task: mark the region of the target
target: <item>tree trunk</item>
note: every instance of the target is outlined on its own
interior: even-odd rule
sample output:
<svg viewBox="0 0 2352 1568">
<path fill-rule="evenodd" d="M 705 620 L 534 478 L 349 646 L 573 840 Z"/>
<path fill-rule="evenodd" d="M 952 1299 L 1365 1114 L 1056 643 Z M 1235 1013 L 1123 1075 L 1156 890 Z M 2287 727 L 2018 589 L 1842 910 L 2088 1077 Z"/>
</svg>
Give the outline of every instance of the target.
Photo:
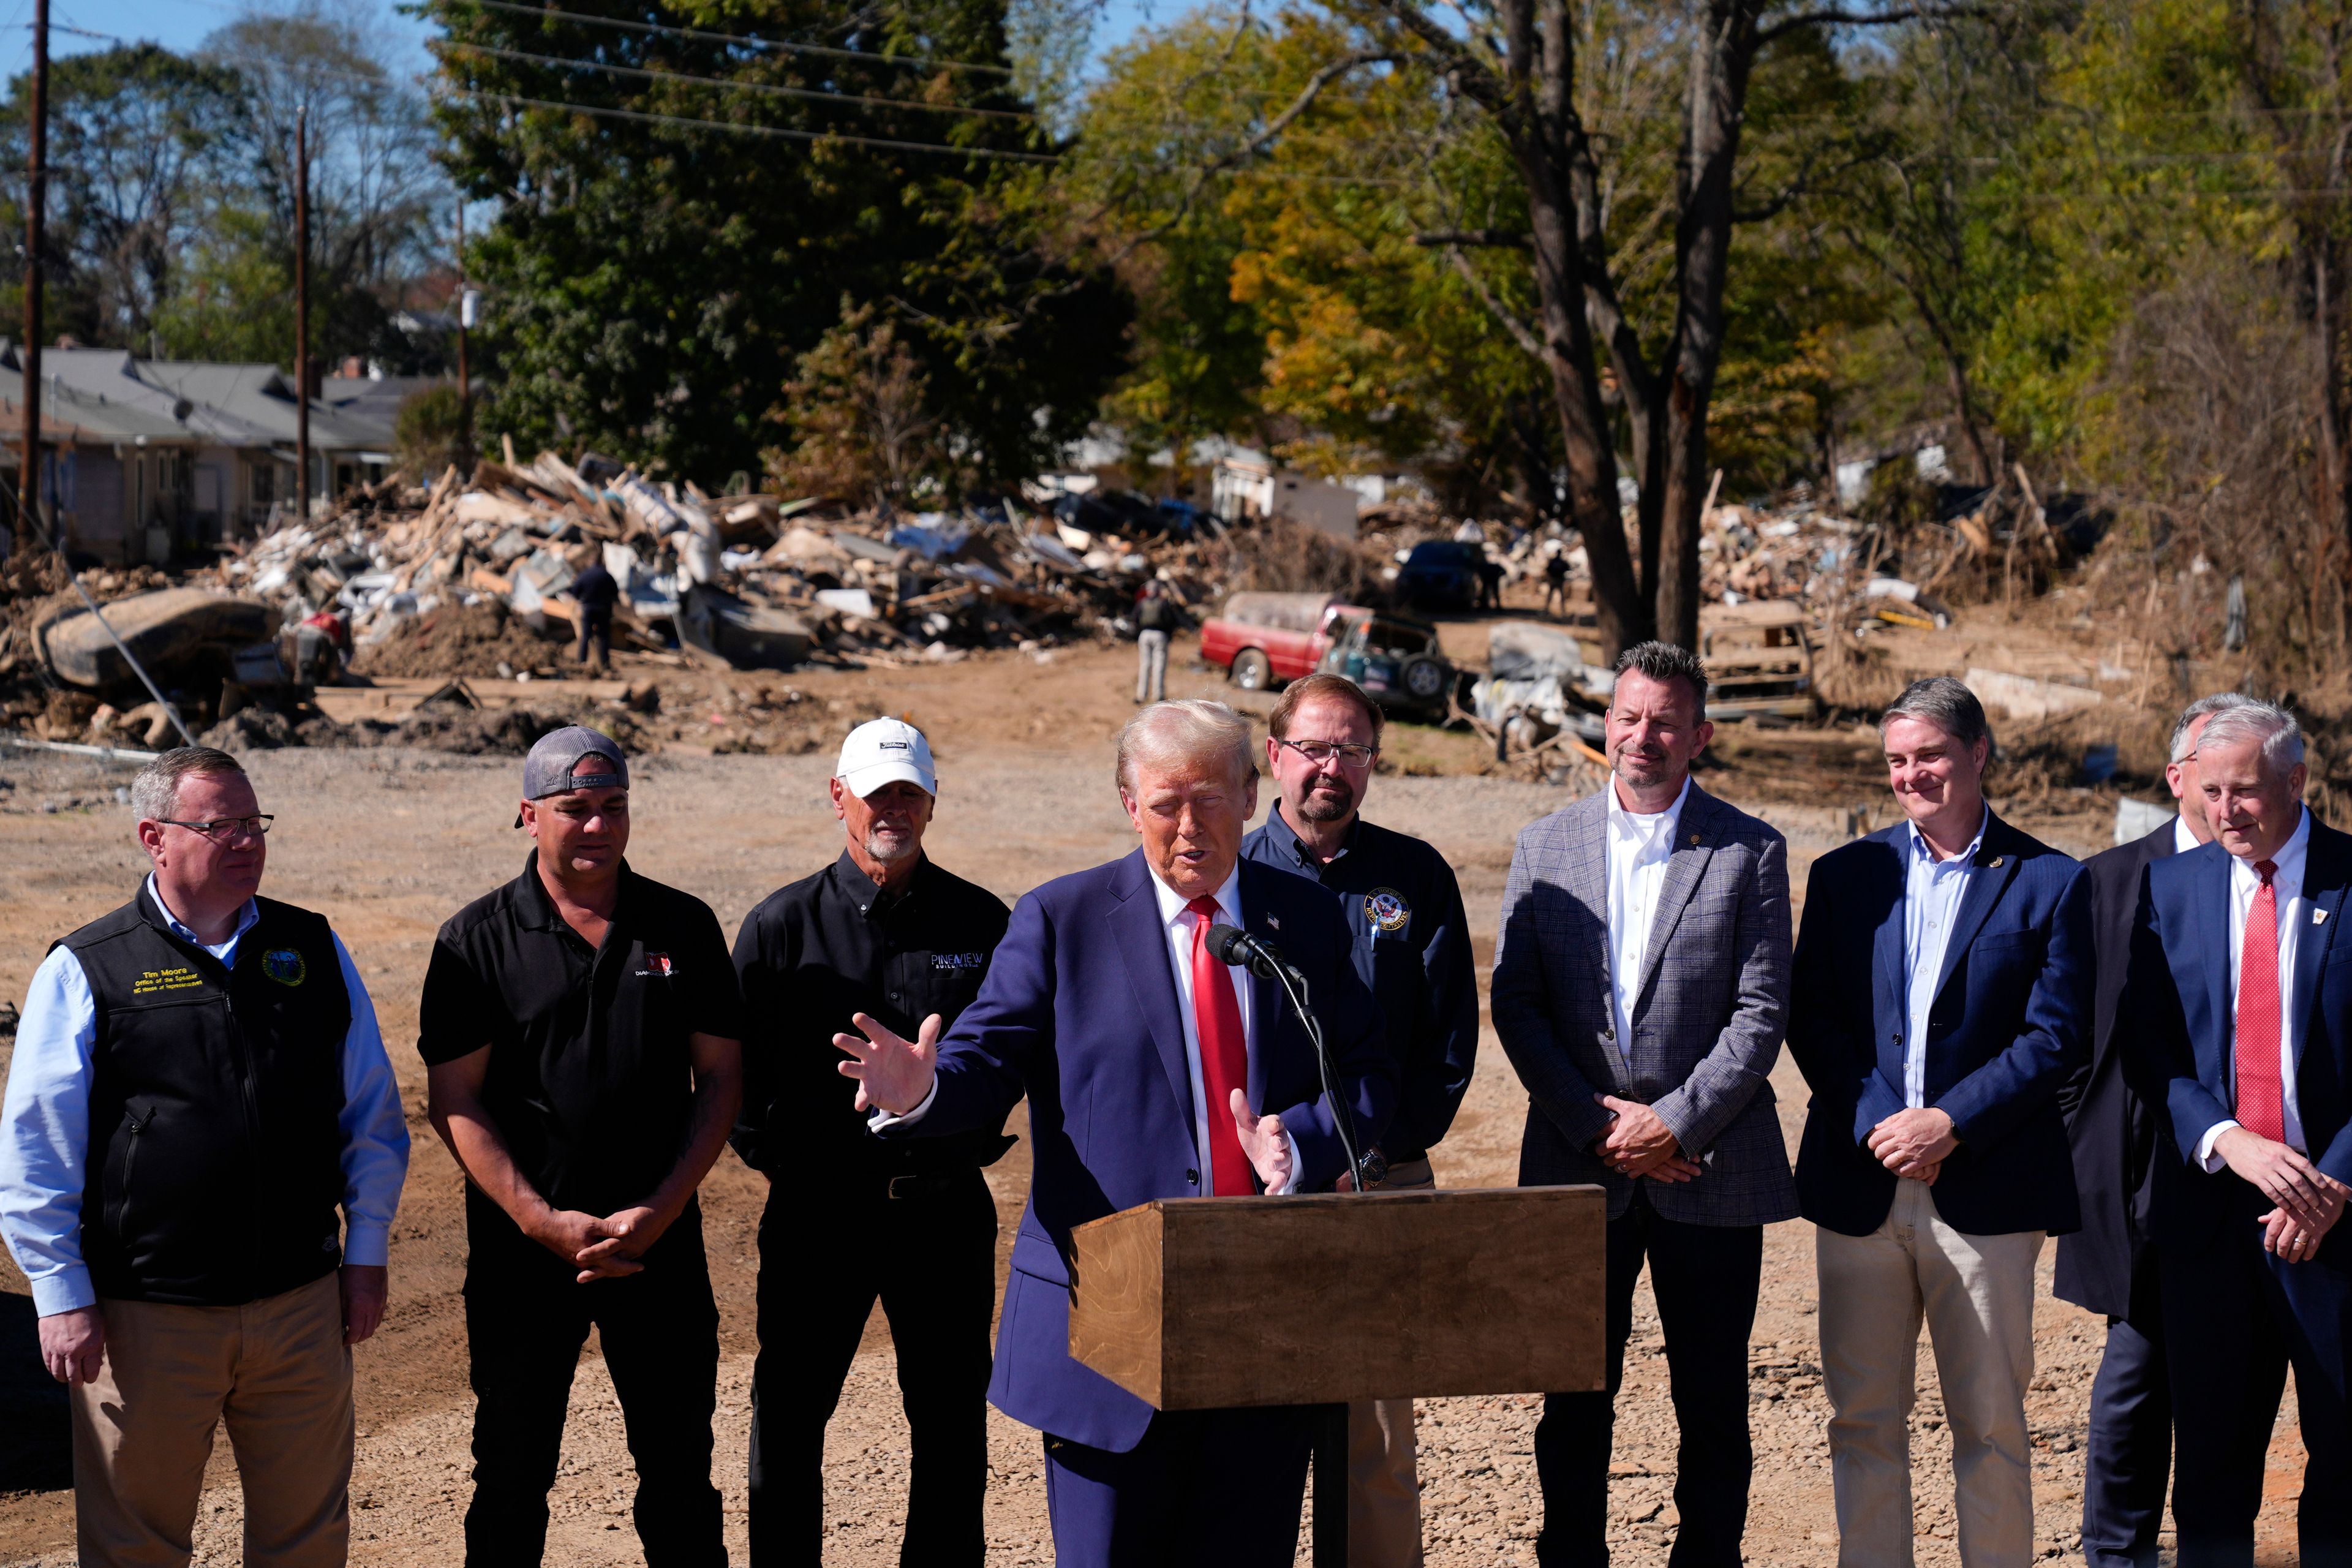
<svg viewBox="0 0 2352 1568">
<path fill-rule="evenodd" d="M 1616 464 L 1585 307 L 1585 287 L 1568 176 L 1574 142 L 1580 138 L 1571 95 L 1574 78 L 1573 40 L 1566 0 L 1539 1 L 1516 0 L 1504 6 L 1517 111 L 1505 122 L 1528 201 L 1531 253 L 1538 290 L 1543 353 L 1562 431 L 1570 518 L 1582 535 L 1591 575 L 1601 651 L 1607 660 L 1649 634 L 1648 605 L 1641 596 L 1619 510 Z"/>
<path fill-rule="evenodd" d="M 1694 41 L 1685 140 L 1683 197 L 1677 228 L 1677 320 L 1666 368 L 1664 479 L 1655 614 L 1660 637 L 1696 651 L 1702 588 L 1699 551 L 1708 479 L 1707 418 L 1724 339 L 1723 300 L 1734 212 L 1733 174 L 1749 76 L 1757 47 L 1756 0 L 1717 0 L 1708 9 L 1706 27 Z"/>
</svg>

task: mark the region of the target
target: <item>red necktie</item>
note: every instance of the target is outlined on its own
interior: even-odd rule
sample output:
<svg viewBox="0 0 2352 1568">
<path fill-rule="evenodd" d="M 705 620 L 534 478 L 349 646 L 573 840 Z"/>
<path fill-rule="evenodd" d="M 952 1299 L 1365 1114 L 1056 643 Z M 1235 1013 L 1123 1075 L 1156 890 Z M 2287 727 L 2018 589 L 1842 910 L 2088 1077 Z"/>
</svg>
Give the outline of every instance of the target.
<svg viewBox="0 0 2352 1568">
<path fill-rule="evenodd" d="M 2274 862 L 2266 860 L 2254 863 L 2262 880 L 2249 910 L 2243 935 L 2235 1037 L 2236 1116 L 2242 1125 L 2257 1135 L 2274 1142 L 2284 1142 L 2281 1042 L 2281 1006 Z"/>
<path fill-rule="evenodd" d="M 1242 1148 L 1230 1102 L 1234 1089 L 1247 1089 L 1247 1051 L 1244 1026 L 1229 967 L 1210 952 L 1206 934 L 1218 917 L 1216 902 L 1206 896 L 1192 900 L 1188 907 L 1196 917 L 1192 952 L 1192 1002 L 1204 1085 L 1213 1195 L 1250 1195 L 1257 1192 L 1254 1170 Z"/>
</svg>

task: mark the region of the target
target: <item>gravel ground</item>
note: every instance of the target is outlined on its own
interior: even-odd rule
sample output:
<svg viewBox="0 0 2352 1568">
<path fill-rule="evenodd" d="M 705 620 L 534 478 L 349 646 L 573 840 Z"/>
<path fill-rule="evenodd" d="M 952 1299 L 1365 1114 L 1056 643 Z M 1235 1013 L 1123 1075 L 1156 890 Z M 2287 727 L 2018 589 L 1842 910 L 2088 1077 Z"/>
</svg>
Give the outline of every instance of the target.
<svg viewBox="0 0 2352 1568">
<path fill-rule="evenodd" d="M 249 758 L 267 809 L 278 812 L 269 890 L 331 913 L 375 993 L 418 1142 L 394 1253 L 394 1305 L 384 1331 L 358 1355 L 362 1432 L 354 1488 L 354 1560 L 371 1563 L 445 1563 L 459 1550 L 469 1411 L 458 1297 L 463 1246 L 457 1173 L 422 1120 L 423 1074 L 413 1049 L 415 997 L 433 931 L 458 905 L 513 873 L 523 853 L 510 823 L 512 762 L 409 752 L 280 751 Z M 875 710 L 911 711 L 940 741 L 944 784 L 935 858 L 1010 898 L 1049 876 L 1122 853 L 1133 837 L 1109 787 L 1106 739 L 1126 705 L 1066 686 L 1021 693 L 1054 727 L 1003 723 L 979 681 L 1034 683 L 1064 672 L 960 668 L 962 687 L 941 676 L 910 705 L 848 676 L 823 693 Z M 676 752 L 640 763 L 634 865 L 706 898 L 730 931 L 760 896 L 835 854 L 838 829 L 823 800 L 828 757 L 694 756 Z M 123 899 L 142 867 L 114 792 L 128 772 L 79 760 L 0 751 L 0 996 L 16 997 L 49 941 Z M 1811 1228 L 1798 1222 L 1767 1232 L 1763 1296 L 1750 1355 L 1757 1454 L 1748 1552 L 1756 1563 L 1828 1564 L 1836 1552 L 1815 1337 Z M 1423 1475 L 1431 1562 L 1445 1565 L 1530 1563 L 1540 1510 L 1531 1457 L 1532 1396 L 1423 1401 Z M 877 1314 L 829 1436 L 827 1562 L 876 1568 L 895 1562 L 907 1476 L 888 1335 Z M 1435 841 L 1461 874 L 1482 970 L 1490 963 L 1499 897 L 1516 829 L 1563 802 L 1558 790 L 1496 777 L 1381 777 L 1369 815 Z M 2032 1397 L 2038 1541 L 2045 1557 L 2072 1553 L 2079 1520 L 2084 1413 L 2104 1327 L 2044 1291 L 2036 1314 L 2038 1368 Z M 592 1342 L 575 1386 L 550 1562 L 625 1565 L 643 1561 L 626 1515 L 633 1483 L 614 1398 Z M 1661 1342 L 1644 1285 L 1620 1407 L 1612 1538 L 1622 1563 L 1663 1563 L 1675 1528 L 1673 1439 Z M 723 1316 L 718 1475 L 740 1552 L 755 1227 L 765 1184 L 727 1156 L 706 1186 L 707 1226 Z M 1526 1100 L 1490 1033 L 1467 1103 L 1436 1164 L 1447 1186 L 1511 1183 Z M 1050 1559 L 1038 1439 L 992 1412 L 991 1563 L 1014 1565 Z M 1930 1358 L 1924 1354 L 1914 1454 L 1921 1563 L 1955 1563 L 1948 1457 Z M 71 1562 L 70 1493 L 33 1489 L 0 1496 L 0 1565 Z M 61 1423 L 36 1384 L 0 1373 L 0 1395 L 28 1458 L 0 1487 L 55 1484 Z M 197 1530 L 199 1563 L 236 1562 L 240 1494 L 221 1444 Z M 1790 837 L 1796 888 L 1811 858 L 1842 839 L 1848 799 L 1766 810 Z M 2273 1449 L 2264 1561 L 2285 1562 L 2301 1460 L 2290 1411 Z M 31 1337 L 22 1278 L 0 1261 L 0 1360 L 21 1368 Z M 1025 1146 L 989 1173 L 1008 1241 L 1028 1175 Z M 2084 815 L 2030 826 L 2078 854 L 2097 847 L 2099 820 Z M 1805 1095 L 1785 1059 L 1775 1078 L 1792 1148 Z M 1223 693 L 1196 673 L 1171 684 Z"/>
</svg>

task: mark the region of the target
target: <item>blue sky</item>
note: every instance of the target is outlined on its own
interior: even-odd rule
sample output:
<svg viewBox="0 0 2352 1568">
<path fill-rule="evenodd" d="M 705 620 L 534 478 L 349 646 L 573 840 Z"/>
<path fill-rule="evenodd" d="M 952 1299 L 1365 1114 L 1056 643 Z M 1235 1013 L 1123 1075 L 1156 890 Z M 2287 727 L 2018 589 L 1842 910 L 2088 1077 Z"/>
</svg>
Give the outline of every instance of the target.
<svg viewBox="0 0 2352 1568">
<path fill-rule="evenodd" d="M 248 7 L 226 0 L 51 0 L 53 56 L 106 47 L 109 42 L 68 32 L 69 27 L 128 38 L 152 40 L 182 51 L 197 47 L 209 33 Z M 1097 56 L 1142 26 L 1163 24 L 1187 8 L 1181 0 L 1107 0 L 1092 42 Z M 391 0 L 346 0 L 349 10 L 380 26 L 421 73 L 430 64 L 422 44 L 429 31 L 421 22 L 398 13 Z M 0 0 L 0 70 L 12 78 L 30 65 L 29 23 L 33 0 Z"/>
</svg>

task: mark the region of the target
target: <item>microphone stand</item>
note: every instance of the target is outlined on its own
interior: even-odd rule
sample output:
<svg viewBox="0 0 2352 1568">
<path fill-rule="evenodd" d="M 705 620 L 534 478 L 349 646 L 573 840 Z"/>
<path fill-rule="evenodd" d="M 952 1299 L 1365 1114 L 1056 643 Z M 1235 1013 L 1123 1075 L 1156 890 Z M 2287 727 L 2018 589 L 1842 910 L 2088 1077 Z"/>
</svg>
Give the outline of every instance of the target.
<svg viewBox="0 0 2352 1568">
<path fill-rule="evenodd" d="M 1349 1559 L 1349 1406 L 1344 1403 L 1316 1407 L 1311 1464 L 1315 1500 L 1310 1521 L 1311 1560 L 1316 1568 L 1345 1568 Z M 1344 1150 L 1355 1193 L 1362 1194 L 1368 1190 L 1351 1107 L 1340 1092 L 1322 1027 L 1309 1003 L 1307 978 L 1286 962 L 1276 962 L 1271 967 L 1309 1037 L 1315 1053 L 1326 1099 L 1332 1109 L 1335 1130 Z"/>
</svg>

